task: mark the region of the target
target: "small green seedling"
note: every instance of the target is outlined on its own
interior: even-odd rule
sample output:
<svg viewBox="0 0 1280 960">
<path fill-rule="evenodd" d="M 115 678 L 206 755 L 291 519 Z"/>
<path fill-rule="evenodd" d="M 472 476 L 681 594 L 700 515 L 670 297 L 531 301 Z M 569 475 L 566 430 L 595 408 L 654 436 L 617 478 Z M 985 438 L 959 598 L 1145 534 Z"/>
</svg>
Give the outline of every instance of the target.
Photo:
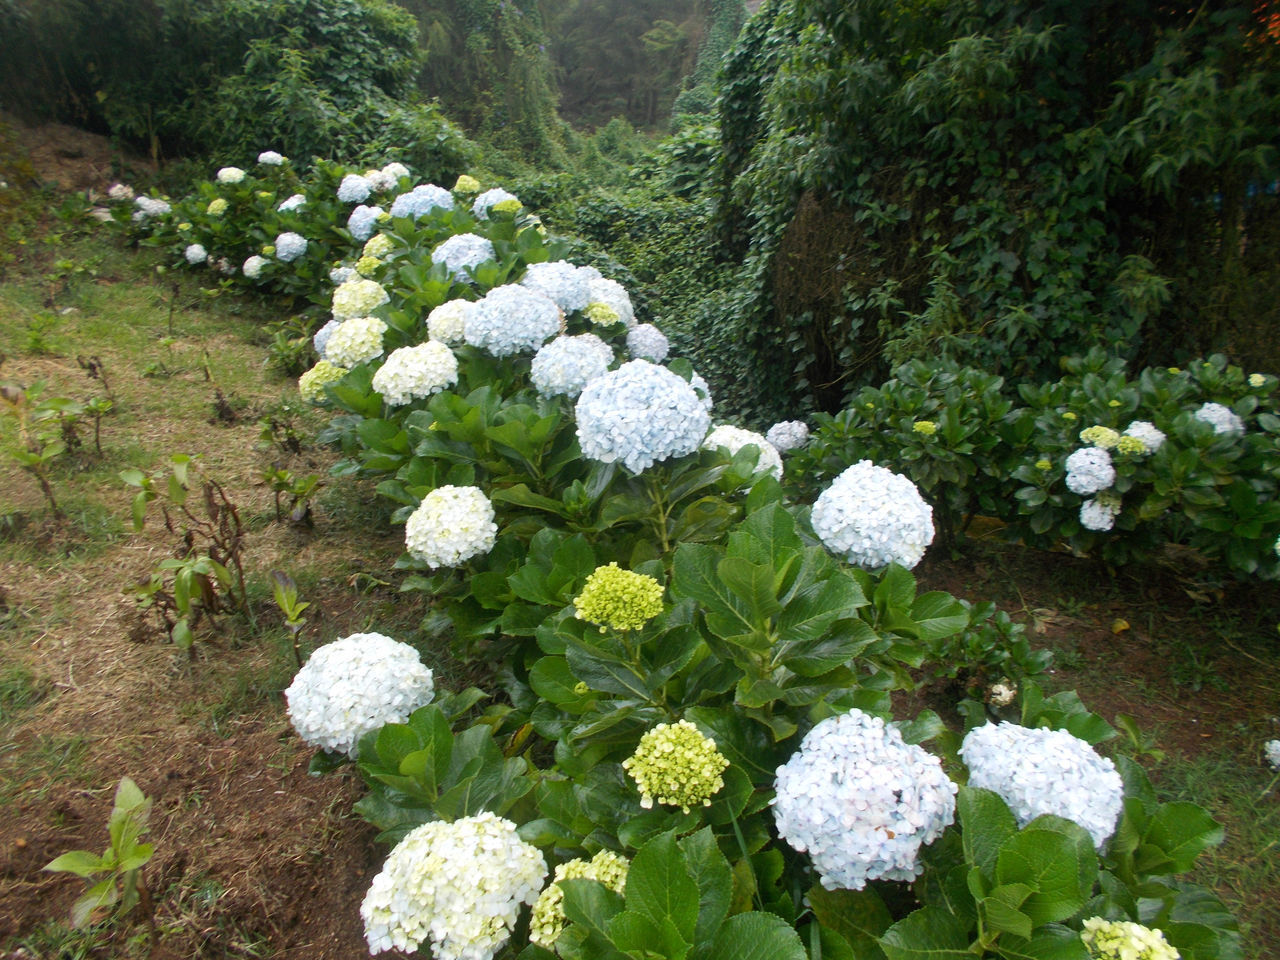
<svg viewBox="0 0 1280 960">
<path fill-rule="evenodd" d="M 307 621 L 300 615 L 310 606 L 310 602 L 299 602 L 297 584 L 283 571 L 276 570 L 271 573 L 273 584 L 273 593 L 275 602 L 285 617 L 285 625 L 289 632 L 297 665 L 302 668 L 302 660 L 299 641 L 300 632 Z"/>
</svg>

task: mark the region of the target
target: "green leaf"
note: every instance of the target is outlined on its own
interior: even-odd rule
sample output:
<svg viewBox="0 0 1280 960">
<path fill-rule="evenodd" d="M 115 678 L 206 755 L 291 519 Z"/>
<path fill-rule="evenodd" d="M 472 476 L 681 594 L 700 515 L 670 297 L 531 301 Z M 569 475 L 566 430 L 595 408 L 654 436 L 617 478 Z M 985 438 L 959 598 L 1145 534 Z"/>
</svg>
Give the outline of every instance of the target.
<svg viewBox="0 0 1280 960">
<path fill-rule="evenodd" d="M 623 898 L 597 881 L 583 878 L 561 880 L 560 885 L 564 893 L 563 905 L 566 918 L 570 923 L 581 925 L 588 935 L 599 940 L 600 946 L 607 948 L 611 940 L 607 931 L 609 922 L 625 908 Z"/>
<path fill-rule="evenodd" d="M 888 960 L 972 960 L 973 954 L 967 952 L 970 942 L 968 926 L 947 911 L 935 906 L 924 906 L 891 926 L 880 939 L 879 943 Z"/>
<path fill-rule="evenodd" d="M 733 892 L 733 876 L 727 860 L 721 851 L 710 828 L 705 828 L 679 841 L 678 845 L 685 857 L 686 866 L 698 889 L 699 905 L 693 940 L 695 946 L 709 942 L 728 914 Z"/>
<path fill-rule="evenodd" d="M 897 618 L 908 618 L 915 597 L 916 580 L 910 572 L 898 564 L 891 564 L 884 572 L 880 582 L 874 591 L 873 600 L 882 614 Z"/>
<path fill-rule="evenodd" d="M 669 916 L 658 923 L 645 915 L 627 908 L 612 918 L 608 925 L 608 933 L 615 946 L 621 951 L 632 956 L 651 957 L 656 956 L 671 960 L 684 960 L 692 945 L 680 932 Z"/>
<path fill-rule="evenodd" d="M 723 582 L 718 572 L 718 554 L 712 547 L 699 544 L 682 544 L 676 551 L 674 558 L 672 591 L 675 596 L 692 598 L 702 605 L 708 627 L 717 637 L 757 649 L 766 649 L 769 643 L 768 637 L 761 633 L 746 602 Z M 747 571 L 736 569 L 738 577 L 747 576 L 746 591 L 750 595 L 754 582 Z"/>
<path fill-rule="evenodd" d="M 86 878 L 110 868 L 110 864 L 100 856 L 87 851 L 79 850 L 66 853 L 58 857 L 41 869 L 52 872 L 68 872 Z"/>
<path fill-rule="evenodd" d="M 71 912 L 71 920 L 73 927 L 81 928 L 87 925 L 92 919 L 92 915 L 96 910 L 114 905 L 119 900 L 119 895 L 116 885 L 116 878 L 112 876 L 93 886 L 73 904 Z"/>
<path fill-rule="evenodd" d="M 676 843 L 674 832 L 669 832 L 649 841 L 637 852 L 628 871 L 625 889 L 627 908 L 635 910 L 659 925 L 669 918 L 685 941 L 692 943 L 698 915 L 700 898 L 699 891 L 686 866 L 683 854 Z"/>
<path fill-rule="evenodd" d="M 1089 835 L 1077 826 L 1073 832 L 1036 826 L 1049 818 L 1039 818 L 1002 845 L 997 857 L 995 874 L 998 884 L 1024 884 L 1034 891 L 1023 903 L 1021 909 L 1037 925 L 1065 920 L 1075 914 L 1085 904 L 1097 875 L 1096 857 Z"/>
<path fill-rule="evenodd" d="M 1193 803 L 1184 801 L 1161 804 L 1151 818 L 1144 833 L 1143 846 L 1155 846 L 1168 860 L 1169 868 L 1157 871 L 1161 873 L 1180 873 L 1190 869 L 1201 852 L 1222 842 L 1224 835 L 1223 827 L 1213 819 L 1205 809 Z M 1138 855 L 1142 859 L 1142 847 Z"/>
<path fill-rule="evenodd" d="M 1016 819 L 1004 800 L 991 790 L 961 786 L 957 798 L 957 813 L 962 829 L 962 836 L 966 859 L 977 866 L 986 877 L 993 880 L 997 856 L 1004 843 L 1018 832 Z"/>
<path fill-rule="evenodd" d="M 916 625 L 916 636 L 923 641 L 932 641 L 950 637 L 966 627 L 969 622 L 969 614 L 963 605 L 952 595 L 941 591 L 935 591 L 919 596 L 911 606 L 910 616 Z"/>
<path fill-rule="evenodd" d="M 1077 932 L 1068 927 L 1055 923 L 1038 927 L 1029 939 L 1010 935 L 1002 937 L 999 943 L 1000 955 L 1011 960 L 1090 960 L 1090 955 Z"/>
<path fill-rule="evenodd" d="M 1033 923 L 1031 917 L 1019 910 L 1017 904 L 1022 902 L 1033 890 L 1025 884 L 1013 884 L 998 887 L 991 891 L 990 895 L 979 900 L 978 905 L 979 914 L 983 921 L 985 929 L 1009 934 L 1028 939 L 1032 935 Z"/>
<path fill-rule="evenodd" d="M 720 927 L 705 960 L 807 960 L 807 954 L 796 930 L 783 919 L 771 913 L 751 912 L 734 915 Z"/>
<path fill-rule="evenodd" d="M 893 922 L 892 917 L 880 896 L 873 889 L 853 890 L 828 890 L 816 883 L 807 893 L 810 906 L 823 927 L 839 934 L 853 947 L 856 956 L 864 960 L 876 960 L 884 954 L 877 941 Z"/>
</svg>

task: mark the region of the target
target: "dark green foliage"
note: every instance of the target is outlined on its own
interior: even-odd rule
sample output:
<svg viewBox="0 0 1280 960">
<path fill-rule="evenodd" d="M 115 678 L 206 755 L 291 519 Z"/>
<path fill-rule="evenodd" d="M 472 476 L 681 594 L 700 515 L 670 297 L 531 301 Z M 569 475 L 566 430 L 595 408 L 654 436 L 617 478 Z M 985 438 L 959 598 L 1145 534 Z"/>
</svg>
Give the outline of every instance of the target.
<svg viewBox="0 0 1280 960">
<path fill-rule="evenodd" d="M 1275 44 L 1262 39 L 1247 4 L 1178 7 L 1126 0 L 1010 4 L 980 0 L 776 0 L 750 22 L 729 64 L 722 103 L 721 240 L 726 254 L 747 257 L 742 284 L 749 292 L 735 323 L 761 368 L 752 377 L 764 396 L 790 392 L 798 409 L 813 403 L 831 410 L 861 383 L 881 380 L 892 363 L 938 353 L 1013 376 L 1052 376 L 1061 355 L 1098 345 L 1130 358 L 1166 361 L 1174 352 L 1229 347 L 1261 364 L 1275 313 L 1275 229 L 1280 203 L 1270 186 L 1280 171 L 1275 148 L 1280 96 Z"/>
</svg>

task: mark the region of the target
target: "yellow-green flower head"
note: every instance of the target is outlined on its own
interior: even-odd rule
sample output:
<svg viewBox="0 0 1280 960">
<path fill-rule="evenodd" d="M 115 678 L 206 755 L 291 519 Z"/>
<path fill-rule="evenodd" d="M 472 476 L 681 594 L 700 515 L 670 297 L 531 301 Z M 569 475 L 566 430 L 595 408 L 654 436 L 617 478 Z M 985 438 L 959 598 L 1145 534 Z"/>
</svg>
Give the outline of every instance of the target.
<svg viewBox="0 0 1280 960">
<path fill-rule="evenodd" d="M 568 922 L 563 908 L 564 892 L 559 881 L 571 879 L 589 879 L 596 880 L 616 893 L 623 894 L 629 866 L 628 860 L 608 850 L 601 850 L 590 860 L 574 859 L 556 867 L 553 880 L 542 892 L 532 908 L 529 935 L 531 942 L 550 950 Z"/>
<path fill-rule="evenodd" d="M 1179 374 L 1182 372 L 1180 368 L 1176 367 L 1169 367 L 1168 370 L 1169 373 L 1175 375 Z"/>
<path fill-rule="evenodd" d="M 480 182 L 475 178 L 466 174 L 461 174 L 452 188 L 454 192 L 465 194 L 474 194 L 479 192 L 481 188 Z"/>
<path fill-rule="evenodd" d="M 937 427 L 935 422 L 928 420 L 920 420 L 914 422 L 912 428 L 914 432 L 927 436 L 932 436 L 936 434 Z"/>
<path fill-rule="evenodd" d="M 1043 471 L 1049 471 L 1052 467 L 1052 462 L 1046 459 L 1038 459 L 1035 464 L 1036 469 Z"/>
<path fill-rule="evenodd" d="M 271 257 L 275 255 L 276 249 L 274 245 L 269 244 L 263 246 L 261 250 L 261 254 L 266 257 Z"/>
<path fill-rule="evenodd" d="M 1248 383 L 1251 388 L 1260 388 L 1266 385 L 1267 379 L 1265 375 L 1258 373 L 1253 373 L 1248 378 Z"/>
<path fill-rule="evenodd" d="M 371 238 L 364 246 L 362 253 L 364 257 L 384 258 L 394 247 L 394 242 L 388 234 L 379 233 Z"/>
<path fill-rule="evenodd" d="M 374 256 L 363 256 L 356 262 L 356 270 L 358 274 L 364 277 L 369 277 L 373 276 L 381 265 L 382 262 Z"/>
<path fill-rule="evenodd" d="M 326 384 L 338 381 L 349 371 L 345 368 L 340 367 L 326 360 L 320 360 L 314 367 L 302 374 L 299 380 L 299 393 L 306 400 L 312 403 L 323 403 L 327 399 L 323 389 Z"/>
<path fill-rule="evenodd" d="M 584 312 L 587 318 L 592 324 L 599 326 L 611 326 L 617 323 L 621 319 L 617 311 L 606 303 L 598 301 L 588 304 Z"/>
<path fill-rule="evenodd" d="M 1116 448 L 1122 438 L 1119 432 L 1111 428 L 1100 425 L 1094 425 L 1081 431 L 1080 440 L 1100 449 L 1109 450 Z"/>
<path fill-rule="evenodd" d="M 385 224 L 391 222 L 392 218 L 391 213 L 384 211 L 378 214 L 376 218 L 377 222 Z"/>
<path fill-rule="evenodd" d="M 192 227 L 192 223 L 183 221 L 183 222 L 178 224 L 178 231 L 189 231 Z"/>
<path fill-rule="evenodd" d="M 509 199 L 500 201 L 489 208 L 489 213 L 490 217 L 499 216 L 504 217 L 513 217 L 520 209 L 522 205 L 518 199 Z"/>
<path fill-rule="evenodd" d="M 267 199 L 272 197 L 274 195 L 269 191 L 261 190 L 257 192 L 257 196 L 261 199 Z"/>
<path fill-rule="evenodd" d="M 1117 452 L 1121 454 L 1132 455 L 1140 455 L 1148 452 L 1146 444 L 1140 438 L 1128 435 L 1124 435 L 1119 438 L 1116 445 Z"/>
<path fill-rule="evenodd" d="M 1108 402 L 1108 406 L 1112 408 L 1117 408 L 1121 406 L 1121 402 L 1114 399 Z"/>
<path fill-rule="evenodd" d="M 1166 941 L 1161 931 L 1128 921 L 1110 921 L 1100 917 L 1085 919 L 1081 938 L 1086 948 L 1095 960 L 1179 960 L 1180 953 Z"/>
<path fill-rule="evenodd" d="M 685 719 L 672 724 L 661 723 L 643 736 L 634 754 L 621 764 L 635 781 L 641 793 L 641 806 L 649 810 L 656 799 L 658 803 L 679 807 L 687 814 L 691 806 L 710 806 L 710 797 L 725 786 L 721 775 L 730 762 L 718 751 L 714 740 L 704 737 L 694 724 Z"/>
<path fill-rule="evenodd" d="M 865 409 L 870 410 L 874 410 L 876 405 L 872 402 L 866 402 L 864 405 Z"/>
<path fill-rule="evenodd" d="M 1062 414 L 1064 420 L 1073 421 L 1077 419 L 1077 415 L 1071 411 L 1067 411 Z"/>
<path fill-rule="evenodd" d="M 581 593 L 574 601 L 576 618 L 600 626 L 602 634 L 608 628 L 623 631 L 638 629 L 663 611 L 663 586 L 652 577 L 619 568 L 616 563 L 598 567 L 588 578 Z"/>
<path fill-rule="evenodd" d="M 226 212 L 228 205 L 227 199 L 218 197 L 211 201 L 206 209 L 207 214 L 211 216 L 220 216 Z"/>
</svg>

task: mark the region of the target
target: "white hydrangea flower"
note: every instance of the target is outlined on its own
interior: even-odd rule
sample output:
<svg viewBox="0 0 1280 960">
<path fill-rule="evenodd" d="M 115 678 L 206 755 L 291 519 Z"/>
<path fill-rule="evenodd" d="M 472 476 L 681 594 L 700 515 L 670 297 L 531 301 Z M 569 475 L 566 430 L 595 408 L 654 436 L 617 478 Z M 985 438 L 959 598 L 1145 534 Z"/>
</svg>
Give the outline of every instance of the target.
<svg viewBox="0 0 1280 960">
<path fill-rule="evenodd" d="M 607 371 L 614 358 L 613 349 L 595 334 L 584 334 L 577 336 L 561 336 L 542 346 L 533 358 L 531 368 L 531 380 L 538 393 L 545 397 L 560 395 L 575 399 L 589 382 Z"/>
<path fill-rule="evenodd" d="M 135 219 L 145 219 L 155 216 L 161 216 L 171 212 L 171 206 L 166 200 L 144 196 L 135 197 L 134 203 L 138 209 L 134 216 Z"/>
<path fill-rule="evenodd" d="M 276 255 L 279 260 L 286 263 L 294 261 L 305 254 L 309 243 L 306 238 L 295 232 L 290 231 L 279 234 L 275 239 Z"/>
<path fill-rule="evenodd" d="M 778 450 L 784 453 L 804 446 L 808 441 L 810 432 L 806 422 L 794 420 L 775 423 L 765 434 L 766 438 Z"/>
<path fill-rule="evenodd" d="M 265 258 L 258 255 L 252 255 L 245 260 L 242 266 L 242 271 L 244 275 L 250 279 L 259 279 L 263 268 L 269 261 Z"/>
<path fill-rule="evenodd" d="M 1280 771 L 1280 739 L 1268 741 L 1264 745 L 1264 751 L 1268 764 L 1275 770 Z"/>
<path fill-rule="evenodd" d="M 1086 742 L 1065 731 L 1026 727 L 1003 721 L 973 729 L 965 737 L 959 752 L 970 772 L 969 786 L 993 790 L 1009 805 L 1020 827 L 1046 813 L 1074 821 L 1090 834 L 1097 849 L 1101 850 L 1116 828 L 1123 806 L 1123 783 L 1112 761 L 1101 756 Z"/>
<path fill-rule="evenodd" d="M 490 209 L 498 203 L 508 200 L 515 200 L 519 202 L 518 197 L 500 188 L 494 188 L 480 194 L 474 202 L 472 210 L 475 217 L 482 220 L 488 219 Z"/>
<path fill-rule="evenodd" d="M 464 333 L 467 344 L 484 349 L 496 357 L 505 357 L 517 353 L 537 350 L 543 343 L 560 331 L 561 314 L 554 302 L 541 294 L 518 285 L 509 284 L 496 287 L 474 305 L 466 316 Z"/>
<path fill-rule="evenodd" d="M 328 276 L 330 283 L 337 287 L 342 285 L 354 279 L 358 278 L 358 273 L 353 267 L 349 266 L 338 265 L 330 269 Z"/>
<path fill-rule="evenodd" d="M 189 265 L 198 265 L 206 262 L 208 258 L 208 253 L 204 246 L 198 243 L 194 243 L 185 247 L 184 256 Z"/>
<path fill-rule="evenodd" d="M 591 277 L 588 273 L 589 304 L 603 304 L 615 313 L 620 321 L 629 329 L 635 325 L 634 308 L 629 294 L 621 284 L 613 280 L 599 276 Z M 579 270 L 584 273 L 595 268 L 583 267 Z"/>
<path fill-rule="evenodd" d="M 1151 423 L 1147 421 L 1135 421 L 1130 423 L 1124 432 L 1124 436 L 1132 437 L 1140 441 L 1148 453 L 1154 453 L 1159 450 L 1166 440 L 1166 435 Z"/>
<path fill-rule="evenodd" d="M 277 207 L 277 212 L 284 213 L 292 212 L 301 208 L 306 204 L 306 198 L 304 194 L 294 194 L 282 201 Z"/>
<path fill-rule="evenodd" d="M 520 284 L 541 294 L 554 301 L 559 308 L 566 313 L 584 309 L 589 302 L 590 292 L 588 279 L 579 272 L 579 268 L 564 260 L 530 264 Z"/>
<path fill-rule="evenodd" d="M 322 404 L 327 403 L 327 396 L 324 389 L 327 384 L 334 383 L 342 379 L 349 372 L 346 368 L 339 367 L 322 358 L 319 362 L 300 376 L 298 386 L 300 396 L 311 403 Z"/>
<path fill-rule="evenodd" d="M 228 166 L 218 170 L 215 178 L 218 183 L 227 184 L 237 184 L 243 181 L 246 175 L 244 170 L 240 168 L 232 166 Z"/>
<path fill-rule="evenodd" d="M 1110 454 L 1105 450 L 1095 447 L 1087 447 L 1076 450 L 1068 456 L 1065 463 L 1066 469 L 1066 486 L 1074 493 L 1085 497 L 1107 488 L 1116 480 L 1116 474 Z"/>
<path fill-rule="evenodd" d="M 1245 426 L 1240 417 L 1229 408 L 1219 403 L 1209 402 L 1202 405 L 1193 415 L 1195 419 L 1210 424 L 1217 435 L 1238 436 L 1245 432 Z"/>
<path fill-rule="evenodd" d="M 799 751 L 777 770 L 773 807 L 778 833 L 796 850 L 808 853 L 825 889 L 862 889 L 869 880 L 883 879 L 911 881 L 923 871 L 918 861 L 920 848 L 936 839 L 954 819 L 956 787 L 943 772 L 940 761 L 917 745 L 906 744 L 897 728 L 856 709 L 846 714 L 821 720 L 804 738 Z"/>
<path fill-rule="evenodd" d="M 380 206 L 368 206 L 363 204 L 356 207 L 348 218 L 347 227 L 353 238 L 360 242 L 367 241 L 375 231 L 379 219 L 384 212 Z"/>
<path fill-rule="evenodd" d="M 349 280 L 339 285 L 333 293 L 332 312 L 335 319 L 341 320 L 368 314 L 378 307 L 388 302 L 390 298 L 385 289 L 375 281 L 360 278 Z"/>
<path fill-rule="evenodd" d="M 260 152 L 257 158 L 257 162 L 262 165 L 271 166 L 279 166 L 283 164 L 286 159 L 279 152 L 271 150 Z"/>
<path fill-rule="evenodd" d="M 487 811 L 450 822 L 432 821 L 414 829 L 393 849 L 380 873 L 375 877 L 360 908 L 370 954 L 396 949 L 412 953 L 429 940 L 435 960 L 490 960 L 507 941 L 516 924 L 521 906 L 534 904 L 547 873 L 546 862 L 538 849 L 520 839 L 513 823 Z"/>
<path fill-rule="evenodd" d="M 1085 500 L 1079 509 L 1079 517 L 1081 524 L 1085 529 L 1101 532 L 1109 531 L 1113 528 L 1115 519 L 1120 511 L 1119 506 L 1108 500 L 1101 498 Z"/>
<path fill-rule="evenodd" d="M 427 319 L 428 337 L 454 347 L 465 342 L 465 326 L 467 318 L 476 305 L 471 301 L 456 299 L 442 304 L 431 311 Z"/>
<path fill-rule="evenodd" d="M 469 283 L 472 279 L 466 272 L 467 268 L 474 268 L 486 261 L 495 259 L 496 255 L 492 244 L 488 239 L 475 234 L 466 233 L 453 236 L 441 243 L 432 251 L 431 258 L 433 263 L 444 263 L 455 278 Z"/>
<path fill-rule="evenodd" d="M 347 174 L 342 180 L 337 191 L 338 200 L 345 203 L 363 203 L 373 191 L 373 184 L 365 177 L 358 174 Z"/>
<path fill-rule="evenodd" d="M 379 318 L 370 316 L 346 318 L 332 333 L 325 346 L 325 358 L 338 366 L 350 369 L 361 363 L 371 360 L 381 355 L 383 351 L 383 336 L 388 326 Z"/>
<path fill-rule="evenodd" d="M 633 473 L 639 474 L 655 462 L 697 451 L 710 426 L 710 414 L 692 385 L 673 372 L 644 360 L 632 360 L 590 382 L 582 392 L 576 406 L 577 434 L 584 457 L 604 462 L 620 461 Z"/>
<path fill-rule="evenodd" d="M 108 188 L 107 195 L 112 201 L 123 202 L 134 200 L 135 196 L 135 191 L 129 186 L 118 182 L 113 184 Z"/>
<path fill-rule="evenodd" d="M 360 737 L 389 723 L 404 722 L 413 711 L 431 701 L 434 691 L 432 670 L 422 664 L 415 649 L 379 633 L 361 633 L 321 646 L 310 657 L 285 692 L 289 718 L 301 738 L 310 746 L 355 757 Z"/>
<path fill-rule="evenodd" d="M 379 169 L 369 169 L 362 175 L 370 184 L 374 192 L 388 192 L 396 186 L 396 179 L 388 174 Z"/>
<path fill-rule="evenodd" d="M 458 364 L 456 358 L 445 344 L 430 340 L 419 345 L 402 347 L 392 352 L 372 378 L 371 386 L 389 404 L 395 406 L 407 404 L 416 399 L 426 398 L 456 383 L 458 378 Z"/>
<path fill-rule="evenodd" d="M 862 569 L 877 570 L 895 562 L 909 569 L 919 562 L 934 536 L 931 505 L 926 503 L 910 480 L 864 459 L 843 471 L 818 498 L 810 515 L 814 531 L 830 551 Z"/>
<path fill-rule="evenodd" d="M 431 491 L 410 516 L 406 525 L 406 546 L 411 555 L 433 567 L 455 567 L 476 556 L 487 553 L 494 546 L 497 531 L 493 506 L 478 487 L 446 485 Z"/>
<path fill-rule="evenodd" d="M 655 363 L 660 363 L 667 357 L 669 350 L 669 342 L 666 336 L 655 326 L 651 324 L 640 324 L 630 329 L 626 338 L 627 347 L 633 358 L 649 360 Z"/>
<path fill-rule="evenodd" d="M 368 240 L 362 250 L 362 256 L 371 257 L 381 259 L 386 257 L 394 248 L 395 244 L 390 236 L 380 232 Z"/>
<path fill-rule="evenodd" d="M 1090 956 L 1096 960 L 1180 960 L 1180 953 L 1165 940 L 1162 931 L 1129 921 L 1111 920 L 1096 916 L 1084 920 L 1081 939 Z"/>
<path fill-rule="evenodd" d="M 410 171 L 408 167 L 397 161 L 393 161 L 386 164 L 380 171 L 383 175 L 391 178 L 393 184 L 406 177 L 410 176 Z"/>
<path fill-rule="evenodd" d="M 755 432 L 729 425 L 721 425 L 714 428 L 703 441 L 702 448 L 713 450 L 722 447 L 727 448 L 732 456 L 745 446 L 754 444 L 759 450 L 759 457 L 757 461 L 756 474 L 768 473 L 781 480 L 783 471 L 781 457 L 777 449 L 763 436 Z"/>
<path fill-rule="evenodd" d="M 429 183 L 415 186 L 412 190 L 397 197 L 390 209 L 391 216 L 398 218 L 408 217 L 416 220 L 426 215 L 433 209 L 450 210 L 454 209 L 454 199 L 450 192 L 438 186 Z"/>
<path fill-rule="evenodd" d="M 329 319 L 313 336 L 313 346 L 318 356 L 323 360 L 326 355 L 325 351 L 327 343 L 334 331 L 340 326 L 343 321 L 338 319 Z"/>
</svg>

